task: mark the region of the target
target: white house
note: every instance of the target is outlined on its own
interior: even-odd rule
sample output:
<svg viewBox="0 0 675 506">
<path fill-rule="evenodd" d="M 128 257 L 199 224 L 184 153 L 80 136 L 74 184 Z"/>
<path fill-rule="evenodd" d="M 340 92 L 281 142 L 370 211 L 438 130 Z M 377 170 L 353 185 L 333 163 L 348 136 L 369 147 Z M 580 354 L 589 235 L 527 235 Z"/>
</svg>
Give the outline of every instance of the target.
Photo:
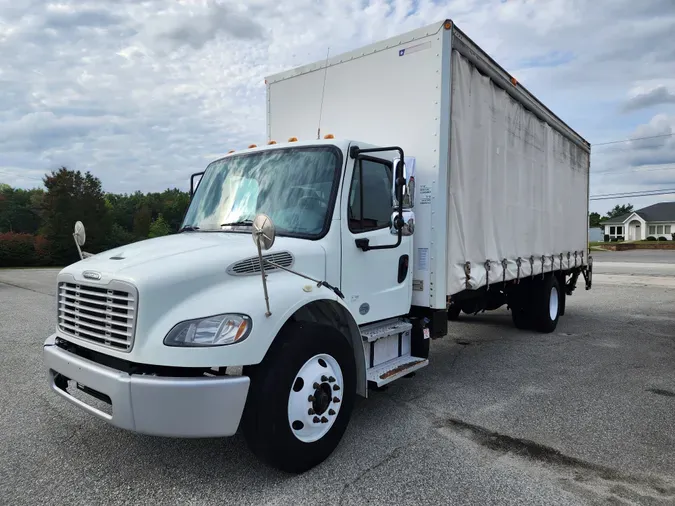
<svg viewBox="0 0 675 506">
<path fill-rule="evenodd" d="M 621 237 L 625 240 L 629 241 L 638 240 L 644 240 L 651 236 L 656 238 L 663 237 L 669 240 L 673 239 L 672 233 L 675 233 L 675 202 L 663 202 L 646 207 L 602 222 L 604 229 L 604 234 L 610 236 L 610 238 Z"/>
</svg>

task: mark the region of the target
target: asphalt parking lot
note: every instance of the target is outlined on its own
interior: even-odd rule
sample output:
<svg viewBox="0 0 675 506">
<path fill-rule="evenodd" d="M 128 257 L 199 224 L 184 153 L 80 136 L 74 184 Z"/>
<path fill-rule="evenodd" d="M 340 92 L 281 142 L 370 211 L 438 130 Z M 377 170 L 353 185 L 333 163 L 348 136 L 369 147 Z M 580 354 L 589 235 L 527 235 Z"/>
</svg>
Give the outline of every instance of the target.
<svg viewBox="0 0 675 506">
<path fill-rule="evenodd" d="M 554 334 L 542 335 L 515 330 L 506 310 L 462 319 L 451 325 L 449 336 L 432 342 L 431 365 L 412 378 L 395 382 L 389 389 L 359 400 L 343 443 L 328 461 L 302 476 L 291 476 L 263 467 L 249 452 L 241 436 L 219 440 L 175 440 L 142 436 L 118 430 L 86 415 L 49 392 L 41 359 L 41 344 L 55 327 L 54 270 L 0 270 L 0 494 L 0 504 L 367 504 L 444 504 L 471 505 L 536 504 L 675 504 L 675 252 L 620 252 L 595 252 L 594 288 L 588 293 L 581 286 L 568 301 L 567 313 Z"/>
</svg>

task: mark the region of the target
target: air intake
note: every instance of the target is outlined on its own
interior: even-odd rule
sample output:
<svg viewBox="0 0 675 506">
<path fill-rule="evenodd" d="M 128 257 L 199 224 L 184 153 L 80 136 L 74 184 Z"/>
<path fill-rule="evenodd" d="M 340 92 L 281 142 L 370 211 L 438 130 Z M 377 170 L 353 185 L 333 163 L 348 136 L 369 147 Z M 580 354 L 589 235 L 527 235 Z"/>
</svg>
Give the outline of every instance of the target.
<svg viewBox="0 0 675 506">
<path fill-rule="evenodd" d="M 227 270 L 228 274 L 233 275 L 246 275 L 259 274 L 261 271 L 259 258 L 256 256 L 232 264 Z M 293 256 L 288 252 L 279 252 L 277 253 L 267 254 L 263 255 L 263 258 L 288 269 L 293 265 Z M 270 265 L 265 265 L 265 271 L 269 272 L 280 270 L 279 269 Z"/>
</svg>

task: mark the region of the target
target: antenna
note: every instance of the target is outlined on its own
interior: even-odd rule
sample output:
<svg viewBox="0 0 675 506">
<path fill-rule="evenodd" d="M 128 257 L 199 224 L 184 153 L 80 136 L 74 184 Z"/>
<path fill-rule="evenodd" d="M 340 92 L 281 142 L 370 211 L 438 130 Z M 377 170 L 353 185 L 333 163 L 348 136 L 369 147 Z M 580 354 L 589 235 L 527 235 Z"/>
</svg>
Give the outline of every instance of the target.
<svg viewBox="0 0 675 506">
<path fill-rule="evenodd" d="M 330 47 L 328 47 L 325 64 L 324 74 L 323 87 L 322 91 L 320 107 L 319 116 L 319 120 L 317 134 L 317 140 L 320 140 L 320 134 L 322 114 L 323 104 L 325 93 L 326 78 L 327 76 L 328 62 L 330 50 Z"/>
</svg>

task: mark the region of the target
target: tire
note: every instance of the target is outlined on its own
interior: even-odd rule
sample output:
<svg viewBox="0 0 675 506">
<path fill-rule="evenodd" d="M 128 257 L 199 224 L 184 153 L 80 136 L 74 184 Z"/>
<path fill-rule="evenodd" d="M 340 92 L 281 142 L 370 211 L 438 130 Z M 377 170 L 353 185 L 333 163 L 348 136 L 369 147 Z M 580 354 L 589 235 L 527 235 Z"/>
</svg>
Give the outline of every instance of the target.
<svg viewBox="0 0 675 506">
<path fill-rule="evenodd" d="M 461 308 L 457 305 L 453 305 L 448 309 L 447 316 L 448 314 L 447 319 L 450 321 L 454 321 L 458 320 L 461 312 Z"/>
<path fill-rule="evenodd" d="M 535 293 L 533 300 L 533 307 L 535 330 L 544 333 L 551 333 L 556 329 L 560 314 L 561 290 L 557 277 L 553 275 L 549 275 L 536 284 Z"/>
<path fill-rule="evenodd" d="M 517 329 L 524 330 L 531 330 L 533 326 L 532 318 L 525 308 L 521 307 L 511 307 L 512 320 L 514 325 Z"/>
<path fill-rule="evenodd" d="M 511 310 L 512 320 L 515 327 L 521 330 L 532 330 L 533 324 L 531 301 L 531 295 L 532 285 L 530 283 L 520 285 L 517 287 L 515 292 L 510 297 L 508 302 Z"/>
<path fill-rule="evenodd" d="M 272 467 L 291 473 L 302 473 L 323 462 L 338 446 L 349 422 L 356 394 L 356 367 L 353 351 L 347 339 L 336 329 L 314 323 L 298 322 L 285 325 L 260 365 L 246 369 L 252 381 L 242 421 L 243 433 L 249 447 L 257 457 Z M 314 388 L 316 382 L 320 388 Z"/>
</svg>

